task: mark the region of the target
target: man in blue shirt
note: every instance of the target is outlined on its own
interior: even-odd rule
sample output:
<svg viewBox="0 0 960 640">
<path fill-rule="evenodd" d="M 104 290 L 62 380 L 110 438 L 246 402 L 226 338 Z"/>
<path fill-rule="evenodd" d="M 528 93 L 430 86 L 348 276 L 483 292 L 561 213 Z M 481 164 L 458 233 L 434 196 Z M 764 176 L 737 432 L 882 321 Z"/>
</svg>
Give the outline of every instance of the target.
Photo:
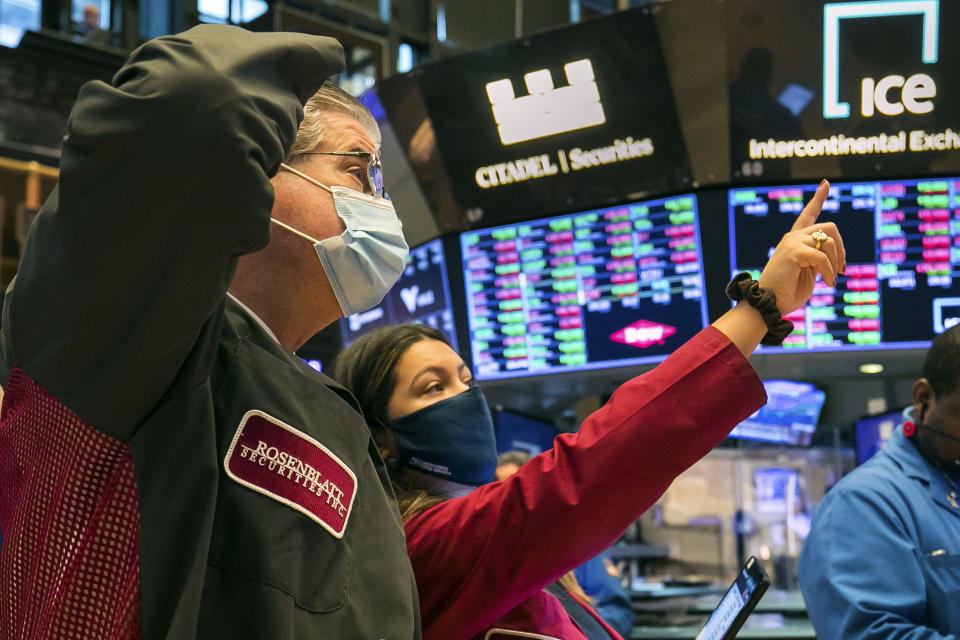
<svg viewBox="0 0 960 640">
<path fill-rule="evenodd" d="M 914 385 L 914 405 L 905 411 L 905 420 L 883 451 L 838 483 L 815 510 L 811 531 L 799 561 L 800 585 L 819 640 L 871 638 L 925 640 L 960 638 L 960 451 L 960 326 L 955 326 L 937 337 L 926 355 L 922 377 Z"/>
</svg>

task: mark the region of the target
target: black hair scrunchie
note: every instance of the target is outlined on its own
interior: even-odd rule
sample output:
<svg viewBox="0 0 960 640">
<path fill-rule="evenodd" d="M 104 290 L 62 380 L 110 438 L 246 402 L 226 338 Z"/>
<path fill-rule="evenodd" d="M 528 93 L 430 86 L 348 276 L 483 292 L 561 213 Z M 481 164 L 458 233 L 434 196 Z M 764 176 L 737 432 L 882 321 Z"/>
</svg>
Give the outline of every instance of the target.
<svg viewBox="0 0 960 640">
<path fill-rule="evenodd" d="M 794 326 L 792 322 L 783 319 L 776 303 L 776 296 L 774 292 L 760 287 L 758 282 L 747 272 L 740 272 L 728 284 L 726 288 L 726 294 L 731 300 L 736 301 L 744 300 L 760 313 L 768 330 L 760 343 L 766 346 L 779 346 L 793 330 Z"/>
</svg>

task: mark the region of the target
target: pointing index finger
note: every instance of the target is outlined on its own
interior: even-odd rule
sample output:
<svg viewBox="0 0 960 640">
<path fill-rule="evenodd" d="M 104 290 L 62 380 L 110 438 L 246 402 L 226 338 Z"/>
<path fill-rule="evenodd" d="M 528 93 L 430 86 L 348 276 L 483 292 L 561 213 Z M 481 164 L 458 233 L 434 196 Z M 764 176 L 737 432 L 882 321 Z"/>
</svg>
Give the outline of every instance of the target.
<svg viewBox="0 0 960 640">
<path fill-rule="evenodd" d="M 829 183 L 825 178 L 819 185 L 814 195 L 804 208 L 793 224 L 791 231 L 795 231 L 809 226 L 815 223 L 820 213 L 823 204 L 829 193 Z"/>
</svg>

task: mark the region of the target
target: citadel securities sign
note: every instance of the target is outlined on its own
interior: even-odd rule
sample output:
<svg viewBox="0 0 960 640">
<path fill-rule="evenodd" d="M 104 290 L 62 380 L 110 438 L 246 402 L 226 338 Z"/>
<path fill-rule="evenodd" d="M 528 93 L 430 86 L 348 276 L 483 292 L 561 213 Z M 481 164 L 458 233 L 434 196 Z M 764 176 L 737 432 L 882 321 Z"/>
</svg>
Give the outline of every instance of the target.
<svg viewBox="0 0 960 640">
<path fill-rule="evenodd" d="M 473 226 L 487 226 L 581 207 L 592 207 L 660 191 L 678 191 L 688 188 L 692 178 L 654 16 L 659 9 L 646 7 L 563 28 L 479 52 L 428 64 L 415 71 L 455 199 Z"/>
<path fill-rule="evenodd" d="M 731 159 L 735 174 L 741 169 L 741 177 L 785 176 L 808 177 L 832 170 L 821 159 L 837 158 L 839 169 L 835 173 L 889 173 L 945 171 L 960 167 L 960 88 L 952 72 L 960 62 L 960 48 L 948 35 L 960 25 L 960 3 L 937 0 L 890 0 L 817 3 L 808 1 L 773 3 L 763 11 L 790 12 L 794 3 L 807 18 L 798 19 L 796 29 L 810 29 L 810 38 L 795 37 L 790 44 L 779 44 L 769 53 L 782 65 L 771 74 L 782 78 L 778 84 L 798 84 L 818 99 L 807 108 L 807 101 L 791 100 L 789 85 L 778 95 L 779 113 L 749 130 L 742 126 L 738 131 L 733 122 L 739 106 L 731 103 Z M 819 81 L 802 68 L 819 53 L 823 55 Z M 735 26 L 728 36 L 733 41 L 739 37 L 747 48 L 751 43 Z M 770 89 L 776 95 L 778 83 L 772 78 Z"/>
<path fill-rule="evenodd" d="M 502 144 L 506 146 L 605 124 L 606 120 L 592 64 L 588 57 L 563 64 L 566 86 L 556 87 L 549 69 L 540 69 L 524 74 L 527 95 L 517 97 L 509 77 L 486 83 L 486 91 Z M 564 173 L 652 155 L 654 150 L 651 138 L 636 140 L 628 136 L 625 140 L 615 139 L 611 145 L 586 150 L 578 148 L 555 150 L 555 161 L 547 154 L 480 167 L 475 172 L 476 184 L 486 189 Z"/>
<path fill-rule="evenodd" d="M 602 124 L 606 121 L 591 61 L 585 58 L 564 64 L 564 69 L 567 85 L 559 88 L 554 87 L 553 79 L 549 69 L 541 69 L 524 74 L 524 79 L 528 94 L 519 98 L 515 94 L 513 85 L 509 77 L 486 83 L 486 91 L 497 126 L 502 144 L 507 145 Z"/>
<path fill-rule="evenodd" d="M 570 149 L 557 149 L 555 159 L 548 154 L 495 164 L 478 168 L 475 173 L 476 184 L 485 189 L 543 177 L 554 176 L 560 171 L 565 174 L 570 172 L 648 156 L 654 153 L 653 141 L 649 138 L 635 140 L 628 136 L 625 140 L 615 139 L 611 145 L 585 150 L 578 147 Z"/>
<path fill-rule="evenodd" d="M 525 141 L 547 137 L 604 124 L 606 120 L 591 61 L 585 58 L 564 64 L 564 69 L 567 85 L 555 89 L 550 69 L 541 69 L 524 74 L 527 96 L 516 97 L 511 79 L 506 78 L 487 83 L 486 90 L 502 144 L 506 146 Z M 485 189 L 563 173 L 649 156 L 654 153 L 653 141 L 648 137 L 641 140 L 628 136 L 625 140 L 615 139 L 611 145 L 585 150 L 578 147 L 555 150 L 557 164 L 546 154 L 480 167 L 475 172 L 476 184 Z"/>
</svg>

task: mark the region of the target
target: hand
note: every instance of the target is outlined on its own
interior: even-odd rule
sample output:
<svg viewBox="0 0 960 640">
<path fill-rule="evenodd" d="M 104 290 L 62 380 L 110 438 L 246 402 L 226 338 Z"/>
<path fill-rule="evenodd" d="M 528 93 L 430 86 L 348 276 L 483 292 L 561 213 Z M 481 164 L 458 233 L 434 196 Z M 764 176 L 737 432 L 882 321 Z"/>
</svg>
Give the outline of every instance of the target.
<svg viewBox="0 0 960 640">
<path fill-rule="evenodd" d="M 815 223 L 829 192 L 829 183 L 823 179 L 816 192 L 796 220 L 790 232 L 784 235 L 760 276 L 759 283 L 761 287 L 772 290 L 776 295 L 777 305 L 781 313 L 785 315 L 803 306 L 812 294 L 817 275 L 820 274 L 828 285 L 835 287 L 838 273 L 842 274 L 846 268 L 846 260 L 842 239 L 834 223 Z M 812 233 L 822 231 L 828 236 L 818 251 Z"/>
</svg>

